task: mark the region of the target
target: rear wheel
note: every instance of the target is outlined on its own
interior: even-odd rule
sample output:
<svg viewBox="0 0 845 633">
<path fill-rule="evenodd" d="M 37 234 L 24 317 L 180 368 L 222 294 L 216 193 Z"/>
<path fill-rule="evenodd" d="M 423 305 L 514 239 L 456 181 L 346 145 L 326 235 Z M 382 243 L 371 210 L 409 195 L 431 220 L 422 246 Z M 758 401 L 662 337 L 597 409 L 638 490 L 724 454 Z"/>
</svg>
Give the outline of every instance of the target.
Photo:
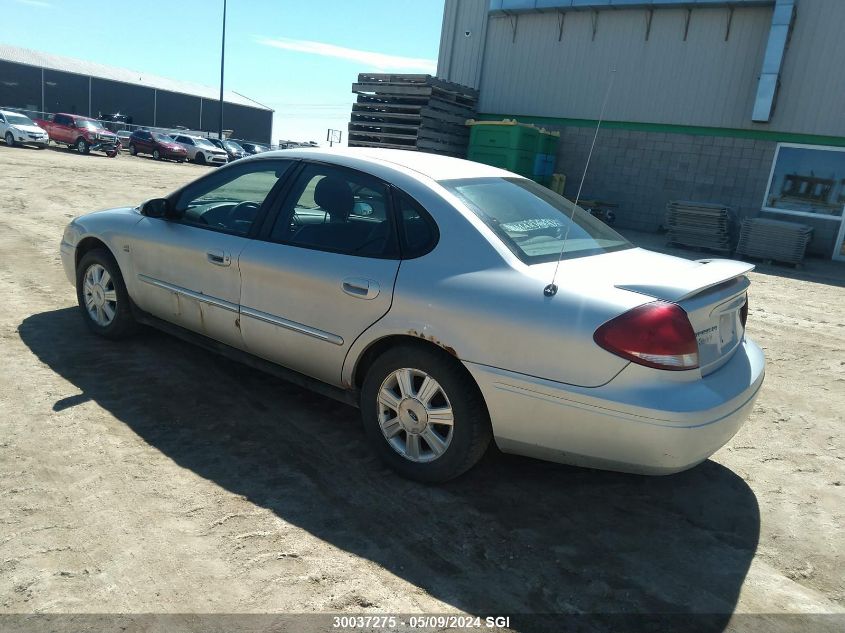
<svg viewBox="0 0 845 633">
<path fill-rule="evenodd" d="M 114 150 L 106 153 L 107 157 L 111 158 L 115 158 L 118 154 L 118 150 Z"/>
<path fill-rule="evenodd" d="M 195 157 L 195 162 L 200 165 L 205 165 L 206 163 L 205 155 L 201 152 L 198 152 Z"/>
<path fill-rule="evenodd" d="M 110 339 L 119 339 L 127 336 L 135 330 L 136 324 L 132 315 L 130 299 L 118 266 L 111 253 L 103 249 L 95 249 L 85 254 L 80 261 L 77 270 L 77 293 L 78 303 L 85 323 L 92 332 Z"/>
<path fill-rule="evenodd" d="M 90 151 L 90 146 L 84 138 L 79 138 L 77 141 L 75 146 L 78 153 L 81 154 L 88 154 Z"/>
<path fill-rule="evenodd" d="M 11 132 L 7 132 L 5 136 L 5 141 L 6 145 L 10 147 L 14 147 L 16 144 L 15 140 Z"/>
<path fill-rule="evenodd" d="M 477 463 L 488 448 L 492 435 L 487 409 L 478 387 L 459 362 L 438 350 L 416 345 L 401 345 L 387 351 L 373 363 L 366 375 L 361 393 L 361 409 L 365 430 L 372 447 L 389 466 L 405 477 L 423 482 L 443 482 L 459 476 Z"/>
</svg>

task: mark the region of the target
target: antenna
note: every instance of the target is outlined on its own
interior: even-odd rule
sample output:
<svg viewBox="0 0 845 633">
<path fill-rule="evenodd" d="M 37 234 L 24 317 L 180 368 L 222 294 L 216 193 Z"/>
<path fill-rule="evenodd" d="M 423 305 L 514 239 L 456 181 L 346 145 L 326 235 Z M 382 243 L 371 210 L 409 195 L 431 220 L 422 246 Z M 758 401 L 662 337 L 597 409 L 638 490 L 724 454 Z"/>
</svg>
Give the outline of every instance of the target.
<svg viewBox="0 0 845 633">
<path fill-rule="evenodd" d="M 551 297 L 555 296 L 558 290 L 558 286 L 554 283 L 565 248 L 566 243 L 574 218 L 575 210 L 577 207 L 596 143 L 598 134 L 603 120 L 607 103 L 614 81 L 616 69 L 614 68 L 610 70 L 611 76 L 606 91 L 594 135 L 574 203 L 572 209 L 567 227 L 563 239 L 559 255 L 557 259 L 552 277 L 551 283 L 545 287 L 543 292 L 546 297 Z"/>
</svg>

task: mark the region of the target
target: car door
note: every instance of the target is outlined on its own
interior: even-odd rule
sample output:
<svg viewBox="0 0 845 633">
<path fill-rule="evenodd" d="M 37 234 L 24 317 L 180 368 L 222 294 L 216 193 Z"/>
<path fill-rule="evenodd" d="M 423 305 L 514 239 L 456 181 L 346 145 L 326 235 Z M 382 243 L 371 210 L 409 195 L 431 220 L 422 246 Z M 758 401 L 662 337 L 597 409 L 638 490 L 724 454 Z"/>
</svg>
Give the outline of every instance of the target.
<svg viewBox="0 0 845 633">
<path fill-rule="evenodd" d="M 174 138 L 182 147 L 186 149 L 188 158 L 190 160 L 194 160 L 196 155 L 196 148 L 192 140 L 188 137 L 181 135 Z"/>
<path fill-rule="evenodd" d="M 270 205 L 273 192 L 291 165 L 291 161 L 266 160 L 248 163 L 212 174 L 190 184 L 171 198 L 169 218 L 143 218 L 132 233 L 131 256 L 137 280 L 134 299 L 139 306 L 153 315 L 235 347 L 242 347 L 238 318 L 241 283 L 239 257 Z"/>
<path fill-rule="evenodd" d="M 70 139 L 70 130 L 71 118 L 66 115 L 58 114 L 54 116 L 52 129 L 53 133 L 53 140 L 63 143 L 71 143 L 74 141 Z"/>
<path fill-rule="evenodd" d="M 257 239 L 250 242 L 241 254 L 241 330 L 246 349 L 252 353 L 328 383 L 340 386 L 343 361 L 349 348 L 359 335 L 389 311 L 399 263 L 398 249 L 388 187 L 376 178 L 356 171 L 324 164 L 303 163 L 271 222 Z"/>
<path fill-rule="evenodd" d="M 6 132 L 8 131 L 8 127 L 7 122 L 4 115 L 0 113 L 0 137 L 4 137 Z"/>
<path fill-rule="evenodd" d="M 147 131 L 138 131 L 136 141 L 136 150 L 141 153 L 150 154 L 152 150 L 151 145 L 151 133 Z"/>
</svg>

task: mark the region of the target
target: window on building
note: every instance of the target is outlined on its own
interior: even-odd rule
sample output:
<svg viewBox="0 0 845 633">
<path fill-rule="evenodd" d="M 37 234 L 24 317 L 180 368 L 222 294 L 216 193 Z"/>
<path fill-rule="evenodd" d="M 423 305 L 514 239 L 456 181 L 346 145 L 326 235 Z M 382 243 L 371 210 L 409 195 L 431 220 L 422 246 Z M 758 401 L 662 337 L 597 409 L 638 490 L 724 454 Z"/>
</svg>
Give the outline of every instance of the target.
<svg viewBox="0 0 845 633">
<path fill-rule="evenodd" d="M 845 148 L 784 144 L 780 144 L 777 149 L 763 207 L 768 211 L 794 215 L 812 216 L 837 220 L 842 217 L 845 204 Z"/>
</svg>

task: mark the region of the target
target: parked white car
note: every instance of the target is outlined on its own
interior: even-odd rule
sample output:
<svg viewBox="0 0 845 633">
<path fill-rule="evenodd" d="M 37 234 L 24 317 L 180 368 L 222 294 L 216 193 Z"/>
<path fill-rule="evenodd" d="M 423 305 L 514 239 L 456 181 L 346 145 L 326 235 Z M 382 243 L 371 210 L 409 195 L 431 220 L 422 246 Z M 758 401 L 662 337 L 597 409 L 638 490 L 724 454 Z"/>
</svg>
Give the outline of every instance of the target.
<svg viewBox="0 0 845 633">
<path fill-rule="evenodd" d="M 198 164 L 203 164 L 222 165 L 228 163 L 228 156 L 226 151 L 217 147 L 207 139 L 202 137 L 182 134 L 171 135 L 175 142 L 185 148 L 188 153 L 188 160 L 192 161 Z"/>
<path fill-rule="evenodd" d="M 22 114 L 10 111 L 0 110 L 0 136 L 4 139 L 7 146 L 12 147 L 19 145 L 31 145 L 41 149 L 47 147 L 49 140 L 47 132 L 36 124 L 28 117 Z"/>
</svg>

